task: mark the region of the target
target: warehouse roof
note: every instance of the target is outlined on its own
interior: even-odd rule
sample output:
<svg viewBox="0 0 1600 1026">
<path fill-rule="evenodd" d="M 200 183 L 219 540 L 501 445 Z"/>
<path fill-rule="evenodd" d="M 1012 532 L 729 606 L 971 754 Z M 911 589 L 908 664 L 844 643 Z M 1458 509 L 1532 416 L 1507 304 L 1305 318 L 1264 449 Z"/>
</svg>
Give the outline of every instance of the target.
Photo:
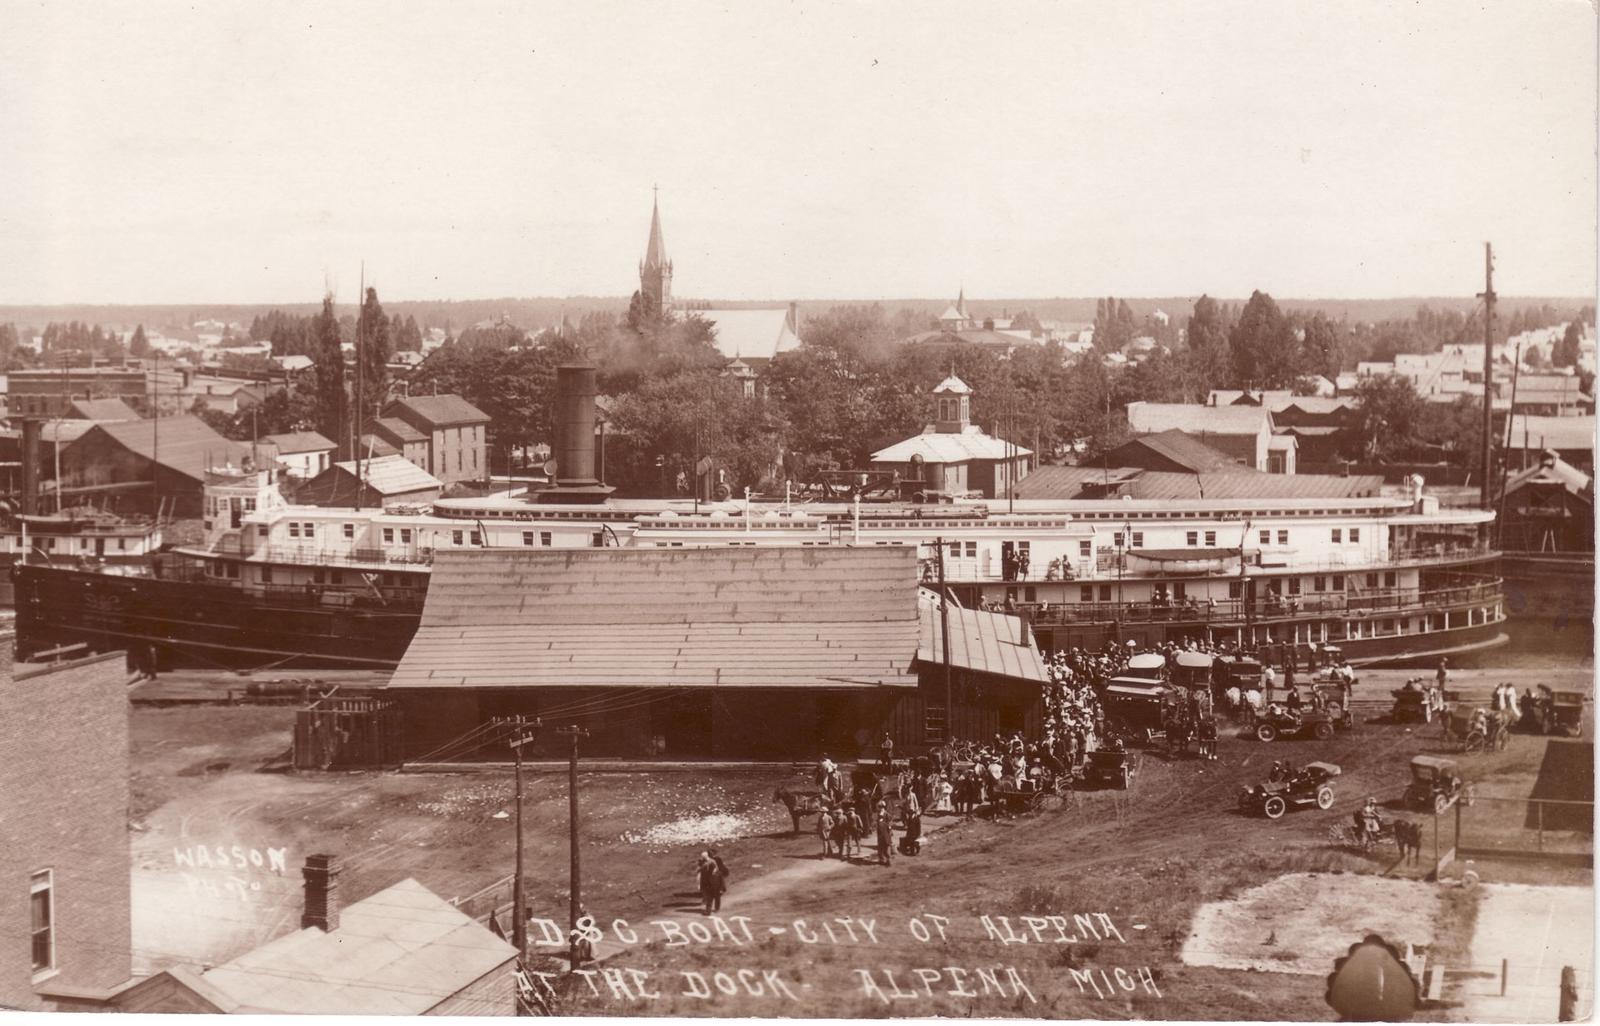
<svg viewBox="0 0 1600 1026">
<path fill-rule="evenodd" d="M 950 663 L 953 667 L 1047 684 L 1049 677 L 1042 656 L 1035 644 L 1031 630 L 1020 617 L 989 611 L 950 607 L 949 616 L 951 628 Z M 936 604 L 928 604 L 921 609 L 921 628 L 917 657 L 920 662 L 943 665 L 942 617 Z"/>
<path fill-rule="evenodd" d="M 202 974 L 202 981 L 238 1005 L 233 1011 L 281 1014 L 417 1015 L 427 1012 L 517 957 L 515 948 L 417 882 L 409 878 L 340 910 L 338 927 L 328 932 L 313 926 L 290 933 Z M 485 1008 L 506 1004 L 500 1000 Z"/>
<path fill-rule="evenodd" d="M 76 418 L 100 422 L 112 422 L 138 420 L 141 416 L 119 398 L 99 398 L 97 399 L 77 399 L 72 401 L 69 407 L 69 415 Z"/>
<path fill-rule="evenodd" d="M 432 475 L 399 455 L 386 455 L 360 461 L 360 474 L 362 481 L 367 488 L 382 495 L 395 495 L 428 490 L 440 490 L 444 487 L 442 482 Z M 357 461 L 340 461 L 333 465 L 350 476 L 356 476 L 358 471 Z"/>
<path fill-rule="evenodd" d="M 328 451 L 336 447 L 334 443 L 316 431 L 298 431 L 261 436 L 263 441 L 274 444 L 281 455 Z"/>
<path fill-rule="evenodd" d="M 396 688 L 553 686 L 806 687 L 840 688 L 915 685 L 910 669 L 919 641 L 914 547 L 877 548 L 621 549 L 440 552 L 436 558 L 420 627 L 389 685 Z"/>
<path fill-rule="evenodd" d="M 1169 429 L 1157 433 L 1137 436 L 1108 452 L 1105 457 L 1110 463 L 1140 466 L 1150 462 L 1149 454 L 1193 472 L 1213 471 L 1240 467 L 1237 459 L 1206 444 L 1199 439 L 1179 429 Z"/>
<path fill-rule="evenodd" d="M 1257 435 L 1264 427 L 1271 428 L 1271 416 L 1267 410 L 1258 406 L 1206 406 L 1195 404 L 1160 403 L 1137 401 L 1126 404 L 1130 429 L 1136 433 L 1145 434 L 1177 429 L 1198 433 L 1229 435 Z"/>
<path fill-rule="evenodd" d="M 1510 435 L 1512 448 L 1524 448 L 1524 441 L 1529 449 L 1593 450 L 1595 446 L 1596 420 L 1594 415 L 1562 417 L 1513 414 Z"/>
<path fill-rule="evenodd" d="M 148 460 L 152 459 L 169 469 L 202 482 L 206 468 L 230 463 L 240 466 L 249 454 L 248 446 L 225 438 L 196 416 L 181 416 L 160 419 L 99 423 L 74 442 L 69 449 L 92 444 L 97 435 L 103 434 L 116 444 Z"/>
<path fill-rule="evenodd" d="M 420 419 L 436 427 L 451 426 L 462 424 L 488 423 L 491 418 L 459 395 L 446 394 L 429 396 L 414 396 L 395 400 L 388 409 L 403 407 L 414 413 Z"/>
</svg>

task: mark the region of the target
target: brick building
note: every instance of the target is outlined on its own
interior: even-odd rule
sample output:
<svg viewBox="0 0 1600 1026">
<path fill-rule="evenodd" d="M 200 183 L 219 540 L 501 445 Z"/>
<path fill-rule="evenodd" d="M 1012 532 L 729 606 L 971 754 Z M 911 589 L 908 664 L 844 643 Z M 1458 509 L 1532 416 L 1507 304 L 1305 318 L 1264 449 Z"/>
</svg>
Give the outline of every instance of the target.
<svg viewBox="0 0 1600 1026">
<path fill-rule="evenodd" d="M 132 945 L 128 824 L 129 800 L 127 674 L 122 653 L 107 654 L 13 674 L 10 645 L 0 647 L 0 868 L 0 1009 L 49 1010 L 78 995 L 102 994 L 128 982 Z"/>
<path fill-rule="evenodd" d="M 112 398 L 120 399 L 138 411 L 148 409 L 151 397 L 159 392 L 165 398 L 164 407 L 170 408 L 177 401 L 176 396 L 187 384 L 186 376 L 180 370 L 170 367 L 159 369 L 134 363 L 125 366 L 61 367 L 14 370 L 7 374 L 7 407 L 9 416 L 57 417 L 70 416 L 69 407 L 74 400 Z"/>
<path fill-rule="evenodd" d="M 399 452 L 447 485 L 460 481 L 482 480 L 488 476 L 486 426 L 491 419 L 460 396 L 453 395 L 411 397 L 395 400 L 383 409 L 381 416 L 368 423 L 367 431 L 389 442 Z M 415 436 L 420 434 L 427 445 L 423 461 L 415 459 L 425 452 Z M 404 431 L 393 421 L 398 421 L 410 428 L 410 432 Z"/>
</svg>

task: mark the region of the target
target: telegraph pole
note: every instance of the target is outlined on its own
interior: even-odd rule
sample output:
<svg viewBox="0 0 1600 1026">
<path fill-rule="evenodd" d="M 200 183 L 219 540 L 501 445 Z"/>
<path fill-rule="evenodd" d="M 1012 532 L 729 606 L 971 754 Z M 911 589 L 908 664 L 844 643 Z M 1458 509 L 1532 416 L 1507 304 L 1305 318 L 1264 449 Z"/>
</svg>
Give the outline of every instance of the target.
<svg viewBox="0 0 1600 1026">
<path fill-rule="evenodd" d="M 949 745 L 952 740 L 953 711 L 952 706 L 953 697 L 950 640 L 948 597 L 945 576 L 945 550 L 942 536 L 936 539 L 938 555 L 937 567 L 940 592 L 940 603 L 942 654 L 944 669 L 945 701 L 945 721 L 943 743 Z"/>
<path fill-rule="evenodd" d="M 572 971 L 579 969 L 579 939 L 576 931 L 581 912 L 581 882 L 579 836 L 578 779 L 577 775 L 578 763 L 579 739 L 589 735 L 589 731 L 575 725 L 556 729 L 556 733 L 571 737 L 569 772 L 569 832 L 570 836 L 569 937 L 569 954 Z"/>
<path fill-rule="evenodd" d="M 541 721 L 535 719 L 530 733 L 524 716 L 518 715 L 512 719 L 512 736 L 510 744 L 514 754 L 515 794 L 515 866 L 513 888 L 513 946 L 517 949 L 519 958 L 525 960 L 527 956 L 526 915 L 524 876 L 523 788 L 522 765 L 522 747 L 536 740 Z"/>
<path fill-rule="evenodd" d="M 1480 506 L 1485 509 L 1492 509 L 1492 496 L 1490 466 L 1492 453 L 1491 436 L 1492 423 L 1494 316 L 1496 297 L 1492 284 L 1493 263 L 1491 243 L 1485 242 L 1485 291 L 1479 295 L 1484 300 L 1484 356 L 1482 430 L 1482 459 L 1480 485 Z"/>
</svg>

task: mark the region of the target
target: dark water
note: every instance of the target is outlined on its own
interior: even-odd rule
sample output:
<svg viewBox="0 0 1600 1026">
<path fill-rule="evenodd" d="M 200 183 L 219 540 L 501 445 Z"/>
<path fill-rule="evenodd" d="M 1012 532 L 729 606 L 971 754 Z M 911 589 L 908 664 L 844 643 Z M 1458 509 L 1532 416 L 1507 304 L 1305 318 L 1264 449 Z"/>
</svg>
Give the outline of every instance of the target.
<svg viewBox="0 0 1600 1026">
<path fill-rule="evenodd" d="M 1478 653 L 1471 653 L 1452 658 L 1452 663 L 1464 667 L 1505 668 L 1554 668 L 1593 667 L 1595 648 L 1592 620 L 1516 618 L 1507 621 L 1504 629 L 1511 639 L 1508 644 Z"/>
</svg>

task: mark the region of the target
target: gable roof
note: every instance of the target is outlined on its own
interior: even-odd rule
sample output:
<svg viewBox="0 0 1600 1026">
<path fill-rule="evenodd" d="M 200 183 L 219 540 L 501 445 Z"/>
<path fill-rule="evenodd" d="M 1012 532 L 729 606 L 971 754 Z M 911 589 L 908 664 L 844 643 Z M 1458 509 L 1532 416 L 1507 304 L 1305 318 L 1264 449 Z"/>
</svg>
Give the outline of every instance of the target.
<svg viewBox="0 0 1600 1026">
<path fill-rule="evenodd" d="M 395 416 L 383 416 L 375 418 L 368 422 L 368 431 L 387 435 L 403 444 L 428 441 L 428 437 L 405 420 Z"/>
<path fill-rule="evenodd" d="M 1135 401 L 1127 404 L 1127 413 L 1130 429 L 1137 434 L 1150 434 L 1175 429 L 1196 433 L 1227 435 L 1258 435 L 1264 428 L 1270 431 L 1272 420 L 1269 410 L 1258 406 L 1205 406 L 1197 404 L 1159 403 Z"/>
<path fill-rule="evenodd" d="M 447 394 L 443 395 L 407 397 L 396 400 L 383 410 L 385 417 L 394 416 L 390 411 L 400 408 L 410 411 L 420 420 L 435 427 L 451 426 L 465 424 L 487 423 L 492 419 L 459 395 Z"/>
<path fill-rule="evenodd" d="M 1050 680 L 1043 658 L 1034 641 L 1032 632 L 1020 617 L 997 612 L 962 608 L 952 605 L 948 611 L 950 623 L 950 663 L 952 667 L 1019 679 L 1042 684 Z M 943 619 L 936 602 L 922 606 L 917 658 L 920 662 L 943 666 Z"/>
<path fill-rule="evenodd" d="M 392 688 L 485 687 L 805 687 L 840 689 L 915 685 L 910 669 L 918 643 L 914 547 L 830 549 L 774 548 L 599 549 L 517 551 L 470 549 L 437 554 L 420 627 L 388 686 Z"/>
<path fill-rule="evenodd" d="M 1560 459 L 1556 458 L 1513 473 L 1507 478 L 1503 490 L 1507 496 L 1526 486 L 1536 484 L 1552 484 L 1559 485 L 1571 494 L 1592 500 L 1593 478 Z"/>
<path fill-rule="evenodd" d="M 249 454 L 249 446 L 225 438 L 196 416 L 187 415 L 156 420 L 99 423 L 68 447 L 89 446 L 98 434 L 102 434 L 121 447 L 146 459 L 155 459 L 160 465 L 198 481 L 203 481 L 205 468 L 230 462 L 239 466 Z"/>
<path fill-rule="evenodd" d="M 98 399 L 77 399 L 72 401 L 69 407 L 69 416 L 76 418 L 101 422 L 129 421 L 141 419 L 139 414 L 118 398 L 100 398 Z"/>
<path fill-rule="evenodd" d="M 1586 450 L 1592 451 L 1595 447 L 1596 419 L 1594 415 L 1564 417 L 1513 414 L 1511 424 L 1511 447 L 1515 449 L 1524 448 L 1524 438 L 1529 449 Z"/>
<path fill-rule="evenodd" d="M 798 348 L 800 340 L 794 329 L 788 307 L 764 309 L 712 309 L 687 311 L 688 315 L 700 317 L 712 323 L 715 329 L 714 343 L 723 357 L 770 360 L 780 353 Z"/>
<path fill-rule="evenodd" d="M 312 926 L 285 935 L 204 973 L 200 979 L 244 1012 L 413 1016 L 431 1010 L 479 979 L 516 959 L 516 949 L 410 877 L 341 910 L 337 929 L 328 932 Z M 501 1010 L 509 999 L 491 1001 L 494 1010 Z"/>
<path fill-rule="evenodd" d="M 961 462 L 974 459 L 1003 460 L 1031 455 L 1033 450 L 987 434 L 975 425 L 970 425 L 960 433 L 934 431 L 930 426 L 921 434 L 894 444 L 872 454 L 872 462 L 906 463 L 910 461 L 913 454 L 920 455 L 925 462 L 943 464 Z"/>
<path fill-rule="evenodd" d="M 1240 467 L 1239 462 L 1235 458 L 1208 445 L 1183 430 L 1169 429 L 1157 433 L 1137 436 L 1106 453 L 1104 458 L 1110 463 L 1122 466 L 1143 466 L 1152 470 L 1164 470 L 1170 468 L 1147 466 L 1151 461 L 1147 453 L 1193 472 L 1213 471 Z"/>
<path fill-rule="evenodd" d="M 316 431 L 296 431 L 262 436 L 262 441 L 274 444 L 281 455 L 326 451 L 335 448 L 335 444 Z"/>
</svg>

